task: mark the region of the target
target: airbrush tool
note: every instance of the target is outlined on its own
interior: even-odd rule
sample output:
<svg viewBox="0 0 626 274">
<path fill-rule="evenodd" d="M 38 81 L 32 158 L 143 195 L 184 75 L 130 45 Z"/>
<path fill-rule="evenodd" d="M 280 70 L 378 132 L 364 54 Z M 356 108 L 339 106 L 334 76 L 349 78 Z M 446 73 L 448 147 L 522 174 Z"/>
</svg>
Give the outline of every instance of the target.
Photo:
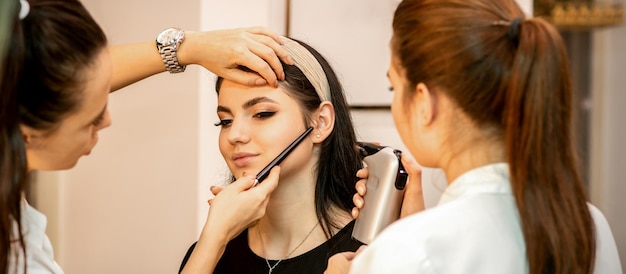
<svg viewBox="0 0 626 274">
<path fill-rule="evenodd" d="M 360 211 L 352 233 L 353 238 L 365 244 L 369 244 L 384 228 L 399 218 L 401 206 L 409 173 L 407 173 L 401 162 L 401 151 L 389 147 L 376 145 L 371 143 L 360 142 L 355 145 L 355 148 L 362 157 L 369 170 L 369 175 L 366 182 L 367 192 L 364 196 L 364 204 Z"/>
</svg>

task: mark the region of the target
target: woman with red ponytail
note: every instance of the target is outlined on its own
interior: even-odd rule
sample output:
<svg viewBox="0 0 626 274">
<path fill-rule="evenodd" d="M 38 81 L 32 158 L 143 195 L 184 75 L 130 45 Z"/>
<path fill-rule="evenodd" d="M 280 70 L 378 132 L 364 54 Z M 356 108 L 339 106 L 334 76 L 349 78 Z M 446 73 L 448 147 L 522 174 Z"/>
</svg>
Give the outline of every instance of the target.
<svg viewBox="0 0 626 274">
<path fill-rule="evenodd" d="M 353 260 L 350 273 L 571 273 L 622 273 L 612 233 L 602 213 L 588 201 L 580 174 L 572 136 L 573 95 L 565 47 L 556 28 L 541 18 L 527 18 L 514 0 L 404 0 L 398 5 L 393 22 L 393 34 L 390 44 L 392 58 L 388 76 L 394 91 L 392 112 L 396 126 L 405 145 L 421 166 L 443 168 L 449 183 L 436 207 L 406 217 L 389 227 Z M 346 261 L 345 253 L 330 260 Z"/>
</svg>

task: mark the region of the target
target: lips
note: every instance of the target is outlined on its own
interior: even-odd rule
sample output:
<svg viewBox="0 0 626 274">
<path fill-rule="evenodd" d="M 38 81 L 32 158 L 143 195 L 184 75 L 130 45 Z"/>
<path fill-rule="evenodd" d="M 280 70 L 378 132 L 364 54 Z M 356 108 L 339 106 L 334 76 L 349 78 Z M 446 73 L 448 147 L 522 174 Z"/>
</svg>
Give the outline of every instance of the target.
<svg viewBox="0 0 626 274">
<path fill-rule="evenodd" d="M 241 153 L 237 153 L 233 154 L 232 159 L 235 165 L 236 166 L 240 168 L 243 167 L 247 166 L 258 154 L 239 152 Z"/>
</svg>

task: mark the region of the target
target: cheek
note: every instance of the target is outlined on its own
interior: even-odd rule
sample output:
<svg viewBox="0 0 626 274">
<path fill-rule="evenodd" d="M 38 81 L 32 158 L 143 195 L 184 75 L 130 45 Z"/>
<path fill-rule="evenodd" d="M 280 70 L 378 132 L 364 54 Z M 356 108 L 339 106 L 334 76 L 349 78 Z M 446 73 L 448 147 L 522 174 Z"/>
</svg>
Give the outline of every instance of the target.
<svg viewBox="0 0 626 274">
<path fill-rule="evenodd" d="M 394 92 L 394 94 L 391 107 L 391 111 L 394 122 L 396 126 L 396 128 L 400 129 L 406 126 L 406 121 L 409 114 L 402 99 L 400 98 L 401 96 L 398 92 Z"/>
<path fill-rule="evenodd" d="M 223 130 L 220 130 L 220 132 L 218 136 L 218 147 L 223 157 L 226 157 L 226 152 L 227 152 L 229 147 L 231 147 L 227 139 L 227 137 Z"/>
<path fill-rule="evenodd" d="M 415 141 L 416 137 L 414 133 L 414 128 L 415 124 L 414 119 L 411 119 L 413 116 L 408 104 L 401 98 L 403 96 L 399 93 L 394 93 L 394 97 L 392 103 L 391 109 L 392 115 L 396 129 L 401 139 L 405 146 L 411 150 L 411 148 L 415 148 Z M 411 151 L 412 155 L 416 151 Z"/>
</svg>

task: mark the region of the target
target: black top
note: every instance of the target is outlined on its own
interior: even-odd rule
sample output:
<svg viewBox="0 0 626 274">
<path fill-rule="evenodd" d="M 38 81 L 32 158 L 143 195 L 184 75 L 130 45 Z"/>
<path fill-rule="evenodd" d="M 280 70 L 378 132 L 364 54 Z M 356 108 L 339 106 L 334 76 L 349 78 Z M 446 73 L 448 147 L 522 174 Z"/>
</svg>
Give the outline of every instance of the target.
<svg viewBox="0 0 626 274">
<path fill-rule="evenodd" d="M 352 239 L 351 235 L 354 225 L 354 220 L 348 224 L 330 239 L 317 247 L 299 256 L 283 260 L 277 266 L 272 273 L 323 273 L 327 266 L 328 260 L 334 254 L 346 251 L 356 251 L 362 244 L 356 240 Z M 255 254 L 249 247 L 247 233 L 247 229 L 228 243 L 224 252 L 217 264 L 214 273 L 268 273 L 269 269 L 265 259 Z M 196 244 L 195 242 L 188 250 L 182 262 L 179 272 L 180 273 L 187 262 Z M 270 265 L 274 266 L 277 260 L 269 260 Z"/>
</svg>

